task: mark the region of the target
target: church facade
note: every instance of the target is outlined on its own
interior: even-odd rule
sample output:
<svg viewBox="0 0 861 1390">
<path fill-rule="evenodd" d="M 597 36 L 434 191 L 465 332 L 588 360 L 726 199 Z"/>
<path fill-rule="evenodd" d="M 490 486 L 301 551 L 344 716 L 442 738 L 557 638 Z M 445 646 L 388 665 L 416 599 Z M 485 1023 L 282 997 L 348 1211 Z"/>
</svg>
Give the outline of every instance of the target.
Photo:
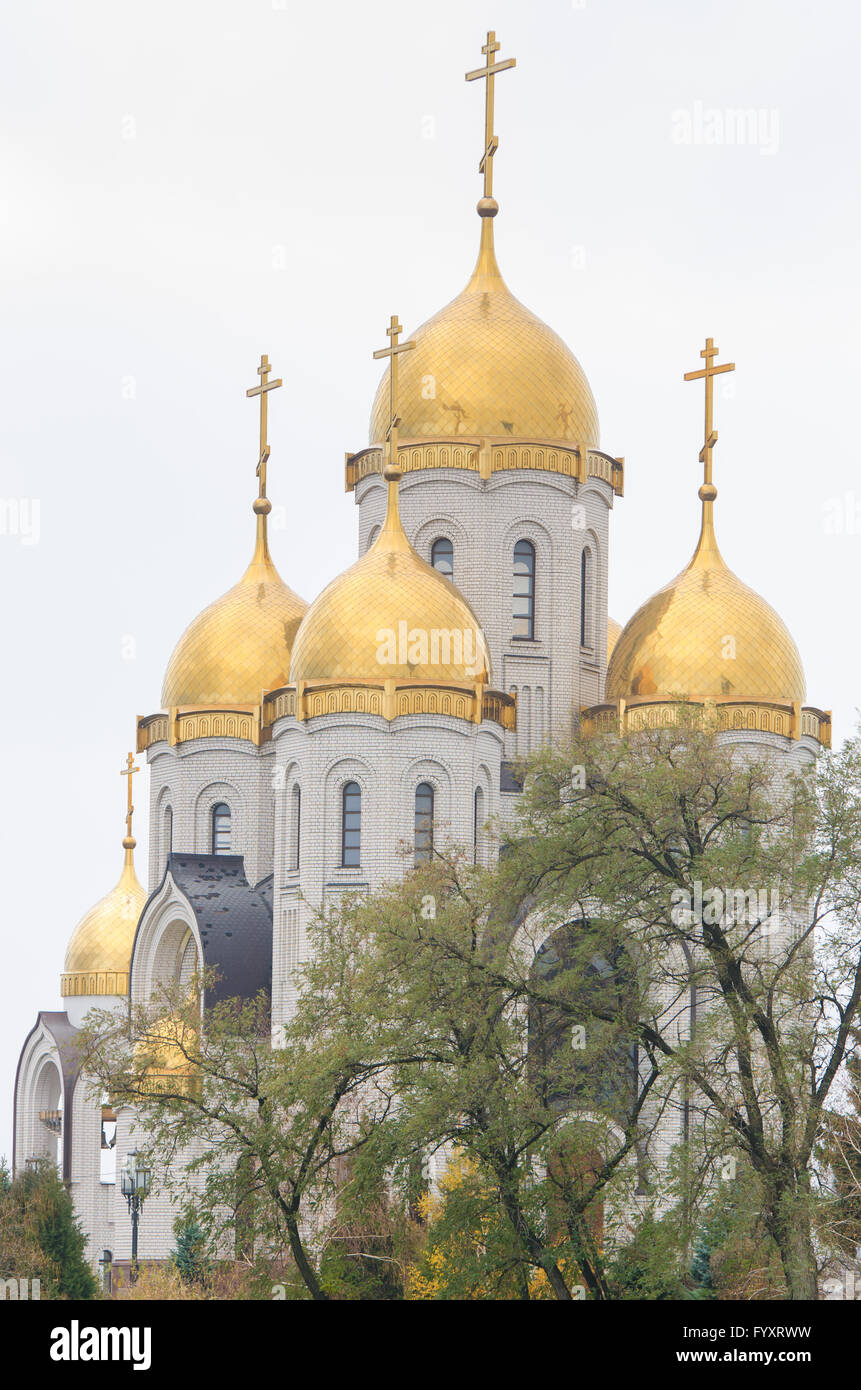
<svg viewBox="0 0 861 1390">
<path fill-rule="evenodd" d="M 594 728 L 656 724 L 680 694 L 714 708 L 727 738 L 801 765 L 830 742 L 830 716 L 806 703 L 802 660 L 782 619 L 726 567 L 715 540 L 710 430 L 706 434 L 700 539 L 689 565 L 621 629 L 607 615 L 611 511 L 624 490 L 624 460 L 601 448 L 597 409 L 584 370 L 564 342 L 510 293 L 496 261 L 494 238 L 492 93 L 499 45 L 488 35 L 485 67 L 467 77 L 486 81 L 486 143 L 477 264 L 463 291 L 404 342 L 396 318 L 378 355 L 388 363 L 372 408 L 368 446 L 346 456 L 345 485 L 358 510 L 359 558 L 309 605 L 279 575 L 269 549 L 267 484 L 270 365 L 264 356 L 259 369 L 260 444 L 252 558 L 243 577 L 188 625 L 169 660 L 158 709 L 137 721 L 137 752 L 150 766 L 147 888 L 136 877 L 131 829 L 131 756 L 123 869 L 118 884 L 75 927 L 61 974 L 61 1008 L 40 1013 L 22 1049 L 15 1086 L 15 1168 L 34 1155 L 55 1157 L 74 1199 L 93 1257 L 129 1258 L 130 1226 L 117 1172 L 136 1143 L 133 1117 L 93 1094 L 76 1058 L 75 1035 L 88 1009 L 147 1001 L 160 980 L 184 980 L 206 965 L 218 968 L 221 998 L 271 991 L 273 1042 L 295 1004 L 295 969 L 306 957 L 309 913 L 333 907 L 346 892 L 372 891 L 445 843 L 470 848 L 479 862 L 491 862 L 495 826 L 517 817 L 516 761 L 582 721 Z M 141 1224 L 140 1257 L 164 1258 L 172 1246 L 173 1207 L 156 1189 Z M 717 349 L 708 340 L 700 370 L 709 403 Z M 660 1138 L 665 1152 L 680 1135 L 670 1128 Z M 731 661 L 722 648 L 728 633 L 736 645 Z"/>
</svg>

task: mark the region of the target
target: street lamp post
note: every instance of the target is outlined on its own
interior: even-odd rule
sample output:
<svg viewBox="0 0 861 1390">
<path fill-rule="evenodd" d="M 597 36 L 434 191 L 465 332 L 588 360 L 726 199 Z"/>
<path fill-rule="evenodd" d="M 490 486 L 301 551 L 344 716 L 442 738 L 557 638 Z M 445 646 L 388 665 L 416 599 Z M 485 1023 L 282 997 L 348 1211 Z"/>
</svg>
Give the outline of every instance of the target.
<svg viewBox="0 0 861 1390">
<path fill-rule="evenodd" d="M 151 1170 L 139 1161 L 137 1150 L 130 1150 L 121 1171 L 121 1190 L 126 1199 L 132 1223 L 132 1282 L 136 1278 L 137 1270 L 138 1229 L 140 1213 L 150 1188 Z"/>
</svg>

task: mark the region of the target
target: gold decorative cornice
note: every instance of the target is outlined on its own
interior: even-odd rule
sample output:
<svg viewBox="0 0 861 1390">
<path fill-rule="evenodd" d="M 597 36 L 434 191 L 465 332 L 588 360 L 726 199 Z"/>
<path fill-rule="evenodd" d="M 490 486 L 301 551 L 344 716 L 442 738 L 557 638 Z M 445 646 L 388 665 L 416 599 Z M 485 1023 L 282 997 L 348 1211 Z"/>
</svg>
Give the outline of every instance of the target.
<svg viewBox="0 0 861 1390">
<path fill-rule="evenodd" d="M 486 688 L 480 682 L 471 687 L 461 685 L 412 683 L 391 680 L 376 682 L 305 682 L 270 693 L 265 697 L 262 716 L 264 728 L 269 728 L 282 717 L 293 717 L 303 721 L 334 714 L 354 713 L 374 715 L 390 721 L 403 716 L 428 714 L 462 719 L 472 723 L 481 723 L 484 719 L 497 723 L 506 730 L 514 730 L 516 723 L 516 701 L 514 696 Z"/>
<path fill-rule="evenodd" d="M 127 995 L 129 991 L 129 971 L 84 971 L 65 972 L 61 977 L 61 996 L 112 995 Z"/>
<path fill-rule="evenodd" d="M 199 738 L 238 737 L 258 746 L 270 740 L 272 727 L 280 718 L 295 717 L 303 721 L 335 713 L 371 714 L 390 720 L 409 714 L 432 714 L 464 719 L 473 723 L 487 719 L 508 730 L 516 727 L 516 697 L 478 685 L 472 687 L 441 684 L 411 684 L 394 681 L 381 681 L 376 684 L 364 682 L 303 682 L 265 694 L 262 706 L 246 710 L 172 711 L 137 718 L 137 752 L 142 753 L 162 742 L 170 747 Z"/>
<path fill-rule="evenodd" d="M 624 458 L 615 458 L 588 446 L 561 442 L 521 441 L 514 443 L 504 437 L 460 437 L 429 441 L 401 439 L 398 450 L 398 466 L 402 473 L 441 468 L 452 468 L 476 472 L 486 479 L 494 473 L 520 469 L 545 471 L 572 478 L 584 484 L 588 477 L 601 478 L 609 484 L 617 496 L 624 495 Z M 378 445 L 345 456 L 345 491 L 353 491 L 358 482 L 372 474 L 382 474 L 384 465 L 384 450 Z"/>
<path fill-rule="evenodd" d="M 158 743 L 164 742 L 172 746 L 202 738 L 236 738 L 258 745 L 263 741 L 260 717 L 260 705 L 232 708 L 205 708 L 185 710 L 178 708 L 148 716 L 137 717 L 137 751 L 141 753 Z"/>
<path fill-rule="evenodd" d="M 797 703 L 750 700 L 678 701 L 645 699 L 636 701 L 619 700 L 585 708 L 581 712 L 581 727 L 585 733 L 630 733 L 647 728 L 672 727 L 677 723 L 680 710 L 698 710 L 713 714 L 718 731 L 745 731 L 770 733 L 796 740 L 807 735 L 826 748 L 831 748 L 831 711 L 824 711 Z"/>
</svg>

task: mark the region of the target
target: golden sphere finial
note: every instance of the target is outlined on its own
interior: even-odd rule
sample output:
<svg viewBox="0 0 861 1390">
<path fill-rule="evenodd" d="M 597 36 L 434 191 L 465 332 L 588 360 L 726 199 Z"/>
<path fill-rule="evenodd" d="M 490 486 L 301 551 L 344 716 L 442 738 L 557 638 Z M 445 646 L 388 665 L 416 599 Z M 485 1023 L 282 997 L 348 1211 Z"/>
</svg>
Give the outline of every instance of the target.
<svg viewBox="0 0 861 1390">
<path fill-rule="evenodd" d="M 272 509 L 271 501 L 265 497 L 257 497 L 253 503 L 253 512 L 259 516 L 264 516 L 269 514 Z"/>
<path fill-rule="evenodd" d="M 402 478 L 403 474 L 401 468 L 393 462 L 386 465 L 383 471 L 383 477 L 388 482 L 397 482 Z"/>
<path fill-rule="evenodd" d="M 483 218 L 488 217 L 495 217 L 499 210 L 498 202 L 492 197 L 482 197 L 477 204 L 477 211 L 479 216 Z"/>
<path fill-rule="evenodd" d="M 717 488 L 711 483 L 705 483 L 698 489 L 698 495 L 701 501 L 706 502 L 713 502 L 717 496 Z"/>
<path fill-rule="evenodd" d="M 136 846 L 136 839 L 132 836 L 127 836 L 123 838 L 122 847 L 127 850 L 134 849 Z"/>
</svg>

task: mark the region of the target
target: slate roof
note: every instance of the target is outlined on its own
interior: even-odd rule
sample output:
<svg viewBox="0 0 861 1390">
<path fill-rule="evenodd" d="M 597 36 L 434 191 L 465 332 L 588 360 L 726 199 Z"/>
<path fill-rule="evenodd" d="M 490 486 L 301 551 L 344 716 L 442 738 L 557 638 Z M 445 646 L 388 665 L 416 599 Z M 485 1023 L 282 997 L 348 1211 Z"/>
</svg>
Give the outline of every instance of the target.
<svg viewBox="0 0 861 1390">
<path fill-rule="evenodd" d="M 167 870 L 195 913 L 203 947 L 204 965 L 216 969 L 221 977 L 207 994 L 207 1004 L 233 997 L 251 998 L 262 989 L 270 992 L 272 980 L 273 880 L 272 874 L 252 887 L 245 878 L 243 857 L 238 855 L 202 855 L 171 853 L 168 857 Z"/>
</svg>

